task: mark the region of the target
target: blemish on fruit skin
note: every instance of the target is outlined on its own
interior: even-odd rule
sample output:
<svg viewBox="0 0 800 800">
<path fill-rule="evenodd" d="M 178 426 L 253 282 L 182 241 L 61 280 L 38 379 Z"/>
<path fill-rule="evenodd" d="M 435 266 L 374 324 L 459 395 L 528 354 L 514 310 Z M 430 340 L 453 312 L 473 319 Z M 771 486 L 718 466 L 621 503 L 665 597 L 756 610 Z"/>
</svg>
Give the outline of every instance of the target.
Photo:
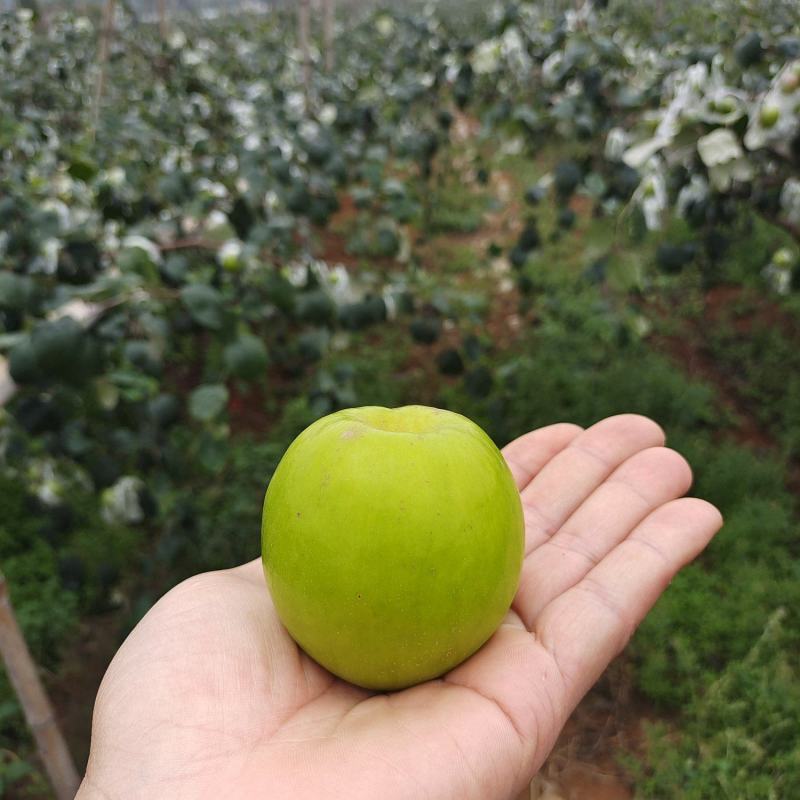
<svg viewBox="0 0 800 800">
<path fill-rule="evenodd" d="M 340 436 L 341 440 L 349 440 L 359 437 L 359 432 L 355 428 L 351 428 L 342 432 Z"/>
</svg>

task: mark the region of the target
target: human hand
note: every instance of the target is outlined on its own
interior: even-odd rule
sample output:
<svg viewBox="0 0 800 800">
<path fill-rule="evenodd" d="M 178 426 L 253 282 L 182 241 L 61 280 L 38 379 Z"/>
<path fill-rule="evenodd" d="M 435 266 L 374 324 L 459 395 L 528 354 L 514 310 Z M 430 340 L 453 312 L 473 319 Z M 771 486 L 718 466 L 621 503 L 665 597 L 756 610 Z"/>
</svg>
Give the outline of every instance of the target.
<svg viewBox="0 0 800 800">
<path fill-rule="evenodd" d="M 704 548 L 723 522 L 717 509 L 702 500 L 681 497 L 691 485 L 691 471 L 681 456 L 665 447 L 662 429 L 646 418 L 621 414 L 584 430 L 564 423 L 534 431 L 510 443 L 503 451 L 520 489 L 526 520 L 526 552 L 519 590 L 505 622 L 481 650 L 444 677 L 396 693 L 374 694 L 338 680 L 304 654 L 282 627 L 268 593 L 259 560 L 234 569 L 195 576 L 174 588 L 153 607 L 120 648 L 102 682 L 95 705 L 90 760 L 77 800 L 186 800 L 346 798 L 350 800 L 487 800 L 510 798 L 528 784 L 547 756 L 573 708 L 618 653 L 677 571 Z"/>
</svg>

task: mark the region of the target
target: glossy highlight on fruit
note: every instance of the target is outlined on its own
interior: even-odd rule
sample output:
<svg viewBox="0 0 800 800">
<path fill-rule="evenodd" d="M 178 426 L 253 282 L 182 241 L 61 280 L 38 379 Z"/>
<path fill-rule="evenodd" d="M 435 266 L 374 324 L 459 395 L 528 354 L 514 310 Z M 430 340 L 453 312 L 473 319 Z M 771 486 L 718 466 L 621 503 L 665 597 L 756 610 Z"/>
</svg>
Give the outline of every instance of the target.
<svg viewBox="0 0 800 800">
<path fill-rule="evenodd" d="M 444 674 L 480 648 L 498 627 L 508 610 L 518 586 L 524 543 L 522 504 L 510 470 L 496 446 L 478 426 L 459 414 L 422 406 L 398 408 L 366 407 L 339 411 L 314 422 L 289 446 L 266 492 L 262 528 L 262 557 L 268 585 L 280 618 L 290 634 L 312 658 L 339 677 L 371 690 L 400 689 Z"/>
</svg>

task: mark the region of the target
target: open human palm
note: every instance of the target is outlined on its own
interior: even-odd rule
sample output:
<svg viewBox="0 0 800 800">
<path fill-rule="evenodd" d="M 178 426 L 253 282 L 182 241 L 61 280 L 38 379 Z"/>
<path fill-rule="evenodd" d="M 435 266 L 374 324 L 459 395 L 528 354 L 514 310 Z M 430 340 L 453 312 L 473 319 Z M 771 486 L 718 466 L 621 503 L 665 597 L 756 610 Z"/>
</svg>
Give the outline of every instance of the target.
<svg viewBox="0 0 800 800">
<path fill-rule="evenodd" d="M 677 571 L 703 549 L 722 523 L 718 510 L 702 500 L 682 497 L 691 484 L 691 471 L 681 456 L 665 447 L 662 429 L 644 417 L 621 414 L 586 429 L 562 423 L 531 432 L 508 445 L 503 452 L 520 490 L 526 521 L 526 548 L 519 590 L 504 624 L 474 656 L 440 679 L 394 693 L 372 693 L 337 679 L 303 653 L 284 630 L 268 594 L 259 560 L 228 570 L 196 576 L 176 587 L 156 604 L 121 646 L 102 683 L 95 706 L 91 753 L 79 800 L 158 800 L 347 798 L 351 800 L 489 800 L 511 798 L 529 782 L 547 756 L 573 708 L 623 646 Z"/>
</svg>

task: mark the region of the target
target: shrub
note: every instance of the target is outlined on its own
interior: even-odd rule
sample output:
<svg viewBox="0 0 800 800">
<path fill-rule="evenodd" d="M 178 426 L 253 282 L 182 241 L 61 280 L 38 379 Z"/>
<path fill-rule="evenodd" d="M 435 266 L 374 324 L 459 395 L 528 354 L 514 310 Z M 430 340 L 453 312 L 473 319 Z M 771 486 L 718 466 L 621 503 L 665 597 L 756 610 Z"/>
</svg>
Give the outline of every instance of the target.
<svg viewBox="0 0 800 800">
<path fill-rule="evenodd" d="M 796 724 L 800 714 L 800 675 L 787 654 L 793 651 L 784 623 L 784 611 L 778 609 L 770 617 L 760 637 L 744 658 L 729 665 L 702 696 L 685 709 L 682 733 L 671 736 L 663 724 L 649 729 L 648 766 L 644 767 L 628 758 L 627 765 L 635 773 L 638 797 L 689 800 L 724 797 L 745 800 L 791 797 L 800 784 L 800 727 Z"/>
</svg>

